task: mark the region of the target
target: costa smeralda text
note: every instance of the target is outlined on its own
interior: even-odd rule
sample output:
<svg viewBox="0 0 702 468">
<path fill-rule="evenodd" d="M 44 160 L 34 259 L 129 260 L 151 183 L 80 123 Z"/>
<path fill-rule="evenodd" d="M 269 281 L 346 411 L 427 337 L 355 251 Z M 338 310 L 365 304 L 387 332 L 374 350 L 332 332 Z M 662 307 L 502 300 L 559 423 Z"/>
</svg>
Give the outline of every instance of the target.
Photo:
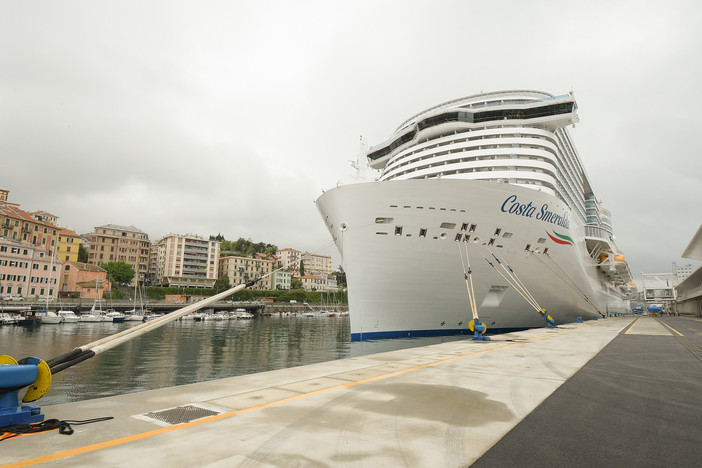
<svg viewBox="0 0 702 468">
<path fill-rule="evenodd" d="M 527 203 L 521 203 L 516 195 L 512 194 L 503 203 L 501 207 L 502 212 L 518 216 L 522 216 L 543 221 L 560 226 L 564 228 L 569 229 L 570 222 L 569 215 L 566 211 L 563 215 L 559 215 L 549 210 L 549 204 L 543 203 L 539 209 L 530 201 Z"/>
</svg>

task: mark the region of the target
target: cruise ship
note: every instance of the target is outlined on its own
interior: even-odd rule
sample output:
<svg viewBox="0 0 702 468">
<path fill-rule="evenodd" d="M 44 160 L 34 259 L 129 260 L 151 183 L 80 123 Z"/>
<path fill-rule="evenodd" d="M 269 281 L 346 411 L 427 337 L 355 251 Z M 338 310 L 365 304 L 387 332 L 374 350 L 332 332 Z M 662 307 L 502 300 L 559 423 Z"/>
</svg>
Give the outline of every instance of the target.
<svg viewBox="0 0 702 468">
<path fill-rule="evenodd" d="M 484 323 L 490 332 L 502 332 L 598 318 L 628 311 L 627 295 L 634 287 L 625 257 L 618 249 L 612 229 L 610 212 L 598 199 L 567 129 L 579 121 L 574 94 L 554 95 L 529 89 L 483 93 L 445 102 L 418 113 L 401 124 L 389 139 L 364 151 L 369 166 L 382 172 L 374 181 L 339 185 L 323 193 L 315 203 L 340 253 L 347 278 L 352 340 L 469 333 L 475 324 Z"/>
</svg>

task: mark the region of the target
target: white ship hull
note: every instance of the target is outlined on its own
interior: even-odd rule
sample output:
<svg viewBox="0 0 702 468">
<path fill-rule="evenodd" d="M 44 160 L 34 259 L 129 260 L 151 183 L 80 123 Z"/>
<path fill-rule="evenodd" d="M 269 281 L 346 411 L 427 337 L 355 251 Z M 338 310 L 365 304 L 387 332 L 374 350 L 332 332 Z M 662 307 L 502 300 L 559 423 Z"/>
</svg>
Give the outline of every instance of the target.
<svg viewBox="0 0 702 468">
<path fill-rule="evenodd" d="M 628 310 L 624 297 L 607 284 L 601 265 L 588 254 L 584 227 L 566 204 L 548 193 L 500 182 L 445 178 L 439 179 L 382 181 L 340 186 L 325 192 L 317 201 L 317 206 L 341 254 L 348 284 L 352 340 L 397 336 L 468 333 L 468 323 L 472 318 L 460 254 L 468 246 L 479 317 L 488 327 L 488 331 L 503 331 L 545 326 L 544 318 L 488 264 L 484 256 L 497 266 L 490 252 L 511 267 L 538 303 L 559 323 L 574 322 L 581 316 L 584 321 L 605 314 Z M 573 242 L 557 243 L 558 234 L 571 238 Z"/>
</svg>

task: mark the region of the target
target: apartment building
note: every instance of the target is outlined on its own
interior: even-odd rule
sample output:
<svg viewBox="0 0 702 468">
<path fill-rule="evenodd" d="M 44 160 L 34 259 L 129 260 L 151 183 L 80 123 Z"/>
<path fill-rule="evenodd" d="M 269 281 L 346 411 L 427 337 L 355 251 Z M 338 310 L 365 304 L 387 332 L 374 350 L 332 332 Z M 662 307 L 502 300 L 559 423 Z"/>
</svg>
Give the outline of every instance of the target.
<svg viewBox="0 0 702 468">
<path fill-rule="evenodd" d="M 61 293 L 73 293 L 80 298 L 90 299 L 103 298 L 105 292 L 111 291 L 111 284 L 107 277 L 107 271 L 98 266 L 75 261 L 67 261 L 61 269 L 60 286 Z"/>
<path fill-rule="evenodd" d="M 190 234 L 184 235 L 172 235 L 162 238 L 157 242 L 155 251 L 156 263 L 154 271 L 156 284 L 168 286 L 212 288 L 217 278 L 219 270 L 220 241 L 206 240 L 199 236 Z"/>
<path fill-rule="evenodd" d="M 288 271 L 280 271 L 274 271 L 271 277 L 271 281 L 272 289 L 277 290 L 291 290 L 292 273 Z"/>
<path fill-rule="evenodd" d="M 300 277 L 304 291 L 326 291 L 326 283 L 325 279 L 319 276 L 315 275 L 305 275 Z"/>
<path fill-rule="evenodd" d="M 332 275 L 332 263 L 331 256 L 324 256 L 306 252 L 301 255 L 301 260 L 304 265 L 304 273 L 312 275 L 323 276 Z"/>
<path fill-rule="evenodd" d="M 79 248 L 81 239 L 79 235 L 74 232 L 67 229 L 59 227 L 58 240 L 58 245 L 56 251 L 56 257 L 66 261 L 78 262 L 78 258 Z"/>
<path fill-rule="evenodd" d="M 159 247 L 157 243 L 150 244 L 149 266 L 147 275 L 145 279 L 145 284 L 149 285 L 153 285 L 157 284 L 156 280 L 158 275 L 158 261 Z"/>
<path fill-rule="evenodd" d="M 0 237 L 0 295 L 13 295 L 27 297 L 57 297 L 57 281 L 62 262 L 57 259 L 53 259 L 43 248 L 13 240 Z"/>
<path fill-rule="evenodd" d="M 9 191 L 0 189 L 0 237 L 19 242 L 25 245 L 30 245 L 35 246 L 47 252 L 52 252 L 56 244 L 60 228 L 50 223 L 38 220 L 31 214 L 21 209 L 19 204 L 9 202 Z"/>
<path fill-rule="evenodd" d="M 270 273 L 273 271 L 274 261 L 266 258 L 229 256 L 220 258 L 220 276 L 227 275 L 231 286 L 235 286 L 256 278 L 265 276 L 250 289 L 267 290 L 272 290 Z"/>
<path fill-rule="evenodd" d="M 94 232 L 90 234 L 91 240 L 88 258 L 88 264 L 100 266 L 104 263 L 120 261 L 130 264 L 136 273 L 133 282 L 137 280 L 142 281 L 148 273 L 149 264 L 150 244 L 148 235 L 134 226 L 126 226 L 107 224 L 107 225 L 95 227 Z"/>
<path fill-rule="evenodd" d="M 284 268 L 291 267 L 298 269 L 302 253 L 297 250 L 289 248 L 285 248 L 277 251 L 277 255 L 280 263 L 280 266 Z"/>
</svg>

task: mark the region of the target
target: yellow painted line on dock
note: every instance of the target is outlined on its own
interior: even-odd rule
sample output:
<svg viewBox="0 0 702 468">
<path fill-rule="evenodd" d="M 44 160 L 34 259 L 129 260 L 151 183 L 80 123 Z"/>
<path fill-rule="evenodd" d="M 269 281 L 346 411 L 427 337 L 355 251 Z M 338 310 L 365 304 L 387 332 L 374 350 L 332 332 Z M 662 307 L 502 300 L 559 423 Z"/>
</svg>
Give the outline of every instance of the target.
<svg viewBox="0 0 702 468">
<path fill-rule="evenodd" d="M 624 333 L 624 334 L 628 334 L 634 327 L 636 324 L 641 318 L 642 317 L 638 317 L 627 329 Z"/>
<path fill-rule="evenodd" d="M 657 318 L 657 321 L 663 325 L 668 328 L 679 336 L 684 336 L 683 334 L 679 332 L 669 325 L 661 320 Z"/>
<path fill-rule="evenodd" d="M 467 357 L 504 349 L 581 329 L 596 324 L 592 323 L 575 328 L 563 330 L 541 336 L 507 344 L 502 346 L 481 350 L 436 361 L 401 370 L 310 392 L 247 408 L 223 413 L 180 424 L 94 444 L 3 465 L 0 468 L 19 468 L 57 460 L 116 446 L 191 427 L 270 407 L 335 390 L 351 387 L 362 384 L 446 363 Z"/>
</svg>

